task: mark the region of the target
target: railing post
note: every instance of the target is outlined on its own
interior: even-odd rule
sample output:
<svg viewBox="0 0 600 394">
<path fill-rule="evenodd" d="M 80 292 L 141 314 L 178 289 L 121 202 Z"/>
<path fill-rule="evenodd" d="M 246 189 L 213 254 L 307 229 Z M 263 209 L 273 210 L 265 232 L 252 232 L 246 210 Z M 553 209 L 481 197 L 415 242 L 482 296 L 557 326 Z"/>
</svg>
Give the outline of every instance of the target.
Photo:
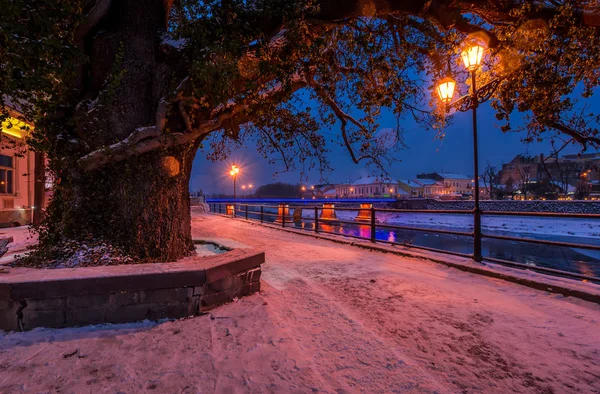
<svg viewBox="0 0 600 394">
<path fill-rule="evenodd" d="M 283 204 L 281 205 L 282 209 L 282 227 L 285 227 L 285 204 Z"/>
<path fill-rule="evenodd" d="M 245 219 L 248 220 L 248 204 L 246 204 L 245 215 Z"/>
<path fill-rule="evenodd" d="M 260 209 L 260 222 L 263 223 L 263 208 L 264 208 L 261 204 Z"/>
<path fill-rule="evenodd" d="M 233 217 L 236 218 L 237 218 L 237 205 L 235 202 L 233 205 Z"/>
<path fill-rule="evenodd" d="M 371 234 L 370 241 L 374 243 L 375 243 L 376 239 L 376 235 L 375 218 L 375 209 L 372 205 L 371 210 L 371 218 L 370 226 Z"/>
<path fill-rule="evenodd" d="M 481 213 L 480 209 L 476 208 L 474 210 L 474 253 L 473 257 L 476 262 L 482 262 L 482 245 L 481 222 Z"/>
<path fill-rule="evenodd" d="M 315 205 L 314 209 L 315 227 L 315 233 L 318 233 L 319 231 L 319 220 L 318 213 L 318 209 Z"/>
<path fill-rule="evenodd" d="M 218 204 L 219 208 L 219 214 L 223 213 L 222 212 L 222 208 L 221 203 Z"/>
</svg>

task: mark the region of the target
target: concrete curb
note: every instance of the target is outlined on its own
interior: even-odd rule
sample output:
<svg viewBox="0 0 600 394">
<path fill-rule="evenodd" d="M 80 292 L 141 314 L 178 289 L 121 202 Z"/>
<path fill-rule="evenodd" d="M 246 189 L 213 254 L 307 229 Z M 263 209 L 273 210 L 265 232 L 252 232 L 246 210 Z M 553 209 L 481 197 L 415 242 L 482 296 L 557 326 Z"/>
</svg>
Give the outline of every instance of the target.
<svg viewBox="0 0 600 394">
<path fill-rule="evenodd" d="M 499 264 L 485 262 L 477 263 L 467 258 L 429 251 L 423 251 L 405 246 L 391 246 L 346 239 L 343 235 L 326 235 L 273 225 L 269 223 L 262 223 L 238 217 L 234 218 L 226 215 L 216 214 L 216 215 L 234 219 L 254 225 L 262 226 L 277 230 L 348 245 L 354 246 L 373 251 L 394 254 L 400 256 L 426 260 L 463 271 L 506 281 L 529 287 L 534 289 L 576 298 L 600 304 L 600 286 L 592 283 L 579 281 L 572 279 L 557 277 L 531 271 L 503 266 Z"/>
</svg>

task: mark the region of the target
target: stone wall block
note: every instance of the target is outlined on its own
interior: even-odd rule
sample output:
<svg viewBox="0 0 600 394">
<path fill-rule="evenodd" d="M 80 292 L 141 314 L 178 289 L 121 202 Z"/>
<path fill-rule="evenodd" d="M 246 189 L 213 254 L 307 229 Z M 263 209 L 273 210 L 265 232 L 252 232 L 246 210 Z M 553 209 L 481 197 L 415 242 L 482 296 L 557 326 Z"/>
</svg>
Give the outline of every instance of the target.
<svg viewBox="0 0 600 394">
<path fill-rule="evenodd" d="M 23 311 L 23 324 L 26 331 L 35 327 L 57 328 L 66 327 L 66 311 L 57 309 L 53 310 L 34 310 L 26 308 Z"/>
<path fill-rule="evenodd" d="M 55 298 L 37 299 L 27 299 L 27 309 L 30 310 L 65 310 L 67 307 L 67 297 L 53 297 Z"/>
<path fill-rule="evenodd" d="M 188 297 L 188 288 L 185 287 L 181 288 L 159 289 L 152 290 L 139 291 L 139 303 L 171 303 L 182 302 L 187 301 Z"/>
<path fill-rule="evenodd" d="M 112 293 L 110 296 L 109 303 L 110 305 L 123 306 L 129 305 L 136 304 L 140 302 L 140 291 L 135 291 L 133 292 L 124 292 Z"/>
<path fill-rule="evenodd" d="M 105 318 L 107 307 L 104 305 L 99 305 L 96 307 L 76 308 L 70 309 L 66 311 L 65 320 L 65 326 L 80 326 L 93 324 L 97 324 L 105 322 Z"/>
<path fill-rule="evenodd" d="M 111 294 L 107 293 L 102 293 L 98 294 L 83 295 L 73 296 L 69 296 L 67 299 L 67 308 L 76 308 L 95 307 L 99 305 L 105 305 L 110 303 L 110 298 Z"/>
</svg>

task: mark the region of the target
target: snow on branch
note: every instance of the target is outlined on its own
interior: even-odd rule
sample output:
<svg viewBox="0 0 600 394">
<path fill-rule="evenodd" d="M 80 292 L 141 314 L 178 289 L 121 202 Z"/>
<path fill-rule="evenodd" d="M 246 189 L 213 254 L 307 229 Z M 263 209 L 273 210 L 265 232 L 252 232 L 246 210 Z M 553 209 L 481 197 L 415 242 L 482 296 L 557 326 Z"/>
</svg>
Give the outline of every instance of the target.
<svg viewBox="0 0 600 394">
<path fill-rule="evenodd" d="M 160 124 L 157 120 L 157 125 L 139 128 L 123 140 L 107 147 L 96 150 L 80 158 L 78 162 L 84 171 L 92 171 L 110 163 L 122 161 L 128 158 L 162 148 L 181 145 L 191 142 L 221 128 L 226 120 L 235 118 L 236 122 L 240 124 L 250 121 L 245 113 L 251 103 L 242 100 L 237 102 L 230 99 L 226 105 L 221 104 L 211 112 L 212 117 L 194 127 L 188 122 L 189 128 L 186 133 L 164 133 L 164 118 L 159 115 L 166 112 L 166 102 L 162 101 L 157 112 L 157 119 L 161 119 Z M 278 83 L 270 89 L 260 92 L 260 99 L 265 100 L 276 100 L 284 91 L 282 84 Z M 295 91 L 305 86 L 307 81 L 301 74 L 295 74 L 290 81 L 291 91 Z"/>
</svg>

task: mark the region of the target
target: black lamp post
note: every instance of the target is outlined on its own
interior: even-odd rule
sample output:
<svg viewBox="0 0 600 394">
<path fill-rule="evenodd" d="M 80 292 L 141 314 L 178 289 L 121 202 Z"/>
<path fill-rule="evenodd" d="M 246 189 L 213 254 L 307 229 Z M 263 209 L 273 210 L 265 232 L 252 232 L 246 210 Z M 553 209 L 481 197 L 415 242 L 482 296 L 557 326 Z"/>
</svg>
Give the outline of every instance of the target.
<svg viewBox="0 0 600 394">
<path fill-rule="evenodd" d="M 476 83 L 476 72 L 481 63 L 485 49 L 483 46 L 475 44 L 466 48 L 461 54 L 466 69 L 471 73 L 472 89 L 470 94 L 451 103 L 456 83 L 451 77 L 447 77 L 438 82 L 437 88 L 437 92 L 441 100 L 446 106 L 448 112 L 451 107 L 463 112 L 472 110 L 473 138 L 474 180 L 474 248 L 473 259 L 478 262 L 482 262 L 481 229 L 480 192 L 479 183 L 478 154 L 477 110 L 478 106 L 489 99 L 499 84 L 500 79 L 493 80 L 478 90 Z"/>
</svg>

